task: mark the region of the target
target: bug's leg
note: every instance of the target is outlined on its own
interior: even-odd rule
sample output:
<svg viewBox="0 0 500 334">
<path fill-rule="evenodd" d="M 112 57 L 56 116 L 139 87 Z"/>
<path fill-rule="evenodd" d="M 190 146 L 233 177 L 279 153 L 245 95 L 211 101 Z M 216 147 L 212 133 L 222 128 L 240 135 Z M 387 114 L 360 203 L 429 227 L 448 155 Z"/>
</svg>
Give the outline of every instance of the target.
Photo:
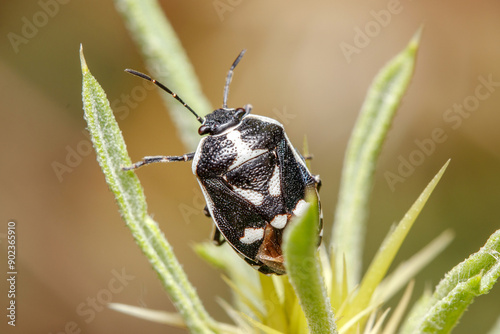
<svg viewBox="0 0 500 334">
<path fill-rule="evenodd" d="M 215 226 L 214 225 L 213 240 L 214 244 L 217 246 L 218 246 L 222 245 L 225 241 L 225 240 L 218 228 Z"/>
<path fill-rule="evenodd" d="M 211 218 L 210 211 L 209 213 L 208 206 L 206 205 L 203 210 L 204 215 L 207 217 Z"/>
<path fill-rule="evenodd" d="M 324 227 L 323 220 L 323 213 L 321 209 L 320 213 L 319 230 L 319 236 L 317 246 L 318 247 L 320 246 L 323 238 L 323 230 L 324 232 L 323 225 Z"/>
<path fill-rule="evenodd" d="M 314 178 L 316 183 L 316 187 L 318 191 L 320 190 L 322 183 L 322 182 L 319 175 L 313 175 Z"/>
<path fill-rule="evenodd" d="M 147 156 L 142 159 L 142 160 L 135 163 L 130 166 L 122 167 L 123 168 L 121 169 L 126 171 L 136 169 L 144 165 L 161 162 L 172 162 L 185 161 L 189 161 L 193 159 L 195 153 L 193 151 L 192 153 L 188 153 L 181 156 Z"/>
<path fill-rule="evenodd" d="M 213 236 L 212 238 L 213 242 L 216 246 L 220 246 L 226 241 L 224 237 L 222 235 L 220 231 L 216 225 L 214 224 Z M 204 215 L 210 218 L 211 216 L 207 205 L 206 205 L 203 210 Z"/>
</svg>

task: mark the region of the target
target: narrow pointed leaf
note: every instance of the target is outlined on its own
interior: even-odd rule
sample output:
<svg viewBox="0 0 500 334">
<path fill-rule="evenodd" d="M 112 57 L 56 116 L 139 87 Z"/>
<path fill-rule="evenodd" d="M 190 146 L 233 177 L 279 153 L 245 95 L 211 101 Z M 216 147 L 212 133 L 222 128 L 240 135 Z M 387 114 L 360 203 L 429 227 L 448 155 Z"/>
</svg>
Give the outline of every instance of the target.
<svg viewBox="0 0 500 334">
<path fill-rule="evenodd" d="M 237 334 L 248 333 L 252 333 L 252 328 L 248 322 L 247 318 L 240 312 L 233 308 L 234 307 L 222 299 L 218 297 L 218 302 L 219 304 L 233 321 L 236 325 L 236 329 L 235 333 Z M 229 330 L 226 330 L 223 328 L 221 332 L 224 333 L 233 333 Z"/>
<path fill-rule="evenodd" d="M 372 301 L 375 300 L 382 303 L 387 301 L 415 276 L 422 268 L 428 264 L 451 243 L 453 236 L 452 230 L 446 230 L 409 259 L 398 265 L 398 267 L 379 284 L 373 296 Z"/>
<path fill-rule="evenodd" d="M 258 315 L 262 314 L 264 310 L 264 306 L 261 297 L 262 293 L 259 278 L 259 273 L 252 268 L 234 252 L 227 243 L 220 246 L 216 246 L 212 243 L 206 242 L 195 245 L 194 249 L 200 257 L 212 265 L 224 271 L 228 277 L 227 283 L 231 286 L 233 294 L 233 301 L 234 305 L 238 310 L 246 313 Z M 259 312 L 254 312 L 255 308 L 259 309 Z"/>
<path fill-rule="evenodd" d="M 118 303 L 111 303 L 107 305 L 109 308 L 122 313 L 139 318 L 150 321 L 169 325 L 181 328 L 186 328 L 186 325 L 179 313 L 172 313 L 160 310 L 147 309 L 142 307 Z"/>
<path fill-rule="evenodd" d="M 358 292 L 354 299 L 345 312 L 345 320 L 348 320 L 355 315 L 359 313 L 369 305 L 373 294 L 377 286 L 381 282 L 405 238 L 429 197 L 441 178 L 449 163 L 449 160 L 440 170 L 424 190 L 408 211 L 400 222 L 388 237 L 386 238 L 376 254 L 365 275 L 362 281 Z M 339 325 L 344 321 L 340 320 Z"/>
<path fill-rule="evenodd" d="M 366 221 L 369 199 L 373 183 L 373 177 L 376 163 L 383 143 L 385 139 L 395 113 L 408 86 L 414 69 L 420 34 L 420 29 L 412 39 L 406 48 L 393 59 L 381 70 L 372 83 L 350 139 L 346 153 L 342 174 L 339 196 L 332 235 L 332 254 L 336 255 L 337 274 L 342 273 L 342 265 L 344 255 L 348 265 L 347 269 L 350 289 L 359 283 L 362 265 L 362 255 L 366 226 Z"/>
<path fill-rule="evenodd" d="M 261 300 L 257 298 L 261 296 L 260 291 L 254 291 L 250 288 L 247 290 L 245 285 L 238 284 L 225 276 L 222 276 L 222 278 L 231 289 L 233 293 L 233 303 L 236 309 L 248 315 L 253 318 L 262 320 L 265 316 L 265 306 L 261 305 Z"/>
<path fill-rule="evenodd" d="M 412 279 L 409 283 L 402 297 L 390 318 L 389 319 L 381 334 L 391 334 L 396 333 L 396 330 L 402 319 L 410 300 L 411 295 L 413 291 L 414 286 L 414 282 Z"/>
<path fill-rule="evenodd" d="M 114 194 L 122 217 L 130 229 L 135 240 L 152 265 L 189 329 L 194 333 L 213 333 L 214 322 L 206 312 L 195 290 L 189 282 L 186 275 L 175 257 L 171 247 L 156 223 L 147 214 L 147 207 L 144 194 L 138 179 L 132 171 L 124 172 L 121 167 L 131 164 L 121 132 L 117 124 L 103 89 L 91 74 L 86 63 L 81 48 L 80 55 L 83 78 L 82 94 L 83 98 L 84 114 L 99 163 L 104 174 L 108 185 Z"/>
<path fill-rule="evenodd" d="M 306 317 L 309 329 L 311 333 L 336 333 L 336 327 L 330 302 L 323 279 L 321 275 L 319 259 L 317 252 L 318 236 L 318 205 L 316 201 L 308 201 L 309 207 L 306 213 L 303 217 L 292 221 L 285 231 L 283 239 L 283 251 L 285 259 L 285 264 L 289 279 L 295 290 L 302 308 Z"/>
<path fill-rule="evenodd" d="M 260 280 L 262 288 L 262 299 L 266 308 L 266 320 L 264 324 L 272 328 L 284 333 L 288 333 L 287 326 L 286 318 L 283 306 L 281 302 L 276 289 L 272 278 L 265 275 L 259 275 Z"/>
<path fill-rule="evenodd" d="M 403 327 L 401 333 L 412 333 L 416 332 L 429 333 L 449 333 L 458 322 L 463 313 L 477 296 L 488 293 L 500 275 L 500 229 L 493 233 L 484 246 L 476 253 L 472 255 L 449 271 L 437 286 L 432 296 L 423 302 L 418 303 L 418 307 L 414 308 L 410 314 Z"/>
</svg>

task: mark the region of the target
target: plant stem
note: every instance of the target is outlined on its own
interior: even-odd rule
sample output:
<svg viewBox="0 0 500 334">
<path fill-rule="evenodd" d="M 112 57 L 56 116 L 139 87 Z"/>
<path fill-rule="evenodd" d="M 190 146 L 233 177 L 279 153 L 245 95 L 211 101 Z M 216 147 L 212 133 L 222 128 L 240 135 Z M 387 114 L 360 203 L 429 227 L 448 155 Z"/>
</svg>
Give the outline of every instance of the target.
<svg viewBox="0 0 500 334">
<path fill-rule="evenodd" d="M 366 221 L 369 200 L 373 183 L 373 176 L 377 160 L 393 118 L 405 91 L 408 86 L 413 73 L 420 34 L 420 29 L 414 36 L 406 48 L 385 66 L 379 73 L 371 85 L 349 142 L 345 157 L 337 206 L 332 236 L 332 252 L 335 257 L 337 275 L 344 273 L 342 266 L 344 261 L 348 264 L 346 270 L 350 289 L 359 284 L 360 280 L 362 264 L 362 254 L 366 228 Z M 338 282 L 343 278 L 338 276 Z"/>
<path fill-rule="evenodd" d="M 82 95 L 86 121 L 97 156 L 98 161 L 105 176 L 108 185 L 114 194 L 121 214 L 137 243 L 152 265 L 172 300 L 191 332 L 196 333 L 217 333 L 215 323 L 205 310 L 194 288 L 189 282 L 185 273 L 176 258 L 170 245 L 156 223 L 147 214 L 147 206 L 142 188 L 136 175 L 131 171 L 125 172 L 120 168 L 131 164 L 121 132 L 117 124 L 104 91 L 90 72 L 86 63 L 81 48 L 80 53 L 83 81 Z"/>
<path fill-rule="evenodd" d="M 153 77 L 164 84 L 177 94 L 201 116 L 213 110 L 209 102 L 202 92 L 201 87 L 186 53 L 170 23 L 164 14 L 163 10 L 156 0 L 115 0 L 115 5 L 125 22 L 131 34 L 142 53 L 148 69 Z M 162 94 L 163 99 L 178 130 L 180 137 L 188 149 L 193 150 L 197 147 L 199 140 L 197 129 L 199 125 L 196 121 L 179 102 L 167 94 Z"/>
</svg>

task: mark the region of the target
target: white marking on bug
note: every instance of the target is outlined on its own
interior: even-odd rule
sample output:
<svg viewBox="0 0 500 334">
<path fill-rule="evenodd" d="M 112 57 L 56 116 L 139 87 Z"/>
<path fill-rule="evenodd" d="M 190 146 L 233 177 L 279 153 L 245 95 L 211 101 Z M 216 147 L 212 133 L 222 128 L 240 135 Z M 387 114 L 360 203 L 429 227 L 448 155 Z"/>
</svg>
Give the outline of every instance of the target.
<svg viewBox="0 0 500 334">
<path fill-rule="evenodd" d="M 240 241 L 245 244 L 250 244 L 262 239 L 264 235 L 264 229 L 262 228 L 245 228 L 244 232 L 244 236 L 240 238 Z"/>
<path fill-rule="evenodd" d="M 196 151 L 192 161 L 192 171 L 194 175 L 198 175 L 196 174 L 196 170 L 201 156 L 202 147 L 207 137 L 205 137 L 201 139 L 199 143 Z"/>
<path fill-rule="evenodd" d="M 296 206 L 293 211 L 293 214 L 297 216 L 303 216 L 309 207 L 310 204 L 305 201 L 305 200 L 302 199 L 297 202 Z"/>
<path fill-rule="evenodd" d="M 283 229 L 286 225 L 288 220 L 288 216 L 286 215 L 278 215 L 274 217 L 270 224 L 275 228 L 279 229 Z"/>
<path fill-rule="evenodd" d="M 249 147 L 249 144 L 244 142 L 241 138 L 241 132 L 237 130 L 234 130 L 227 133 L 226 138 L 232 142 L 234 146 L 237 153 L 236 158 L 228 169 L 229 171 L 258 156 L 263 154 L 268 151 L 264 149 L 256 149 L 254 150 Z"/>
<path fill-rule="evenodd" d="M 281 195 L 280 173 L 279 166 L 275 166 L 275 168 L 272 176 L 269 183 L 269 192 L 271 196 L 277 197 Z"/>
<path fill-rule="evenodd" d="M 234 187 L 234 191 L 240 195 L 251 203 L 258 206 L 262 205 L 262 204 L 264 200 L 264 195 L 256 191 L 248 189 L 244 189 L 236 187 Z"/>
</svg>

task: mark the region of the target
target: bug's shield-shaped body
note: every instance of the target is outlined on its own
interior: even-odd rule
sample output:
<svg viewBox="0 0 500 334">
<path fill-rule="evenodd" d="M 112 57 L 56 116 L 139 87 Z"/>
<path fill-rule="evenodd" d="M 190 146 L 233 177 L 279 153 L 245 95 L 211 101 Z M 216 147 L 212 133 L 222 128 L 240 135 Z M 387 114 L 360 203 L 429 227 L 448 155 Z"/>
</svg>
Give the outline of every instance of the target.
<svg viewBox="0 0 500 334">
<path fill-rule="evenodd" d="M 223 241 L 221 236 L 250 264 L 263 273 L 285 274 L 285 269 L 281 247 L 283 231 L 294 216 L 300 216 L 308 206 L 304 199 L 307 191 L 315 194 L 319 203 L 318 189 L 320 183 L 319 178 L 309 172 L 302 157 L 290 143 L 281 124 L 274 120 L 266 117 L 250 115 L 251 105 L 235 109 L 227 107 L 227 96 L 234 69 L 244 54 L 244 49 L 233 63 L 226 78 L 224 89 L 223 106 L 202 118 L 176 94 L 159 82 L 145 74 L 132 70 L 125 71 L 152 82 L 171 95 L 192 113 L 201 124 L 198 131 L 200 135 L 207 135 L 200 142 L 196 152 L 177 156 L 148 156 L 130 166 L 121 167 L 125 170 L 133 170 L 145 165 L 158 162 L 193 161 L 192 167 L 206 199 L 208 210 L 216 225 L 214 238 L 219 244 Z M 321 217 L 317 227 L 320 234 L 322 230 Z"/>
<path fill-rule="evenodd" d="M 309 173 L 302 157 L 291 144 L 281 124 L 274 120 L 263 116 L 249 115 L 250 107 L 243 109 L 220 109 L 207 116 L 199 132 L 211 134 L 201 139 L 194 157 L 192 167 L 206 199 L 208 209 L 220 232 L 236 251 L 249 263 L 264 273 L 285 274 L 281 244 L 283 231 L 293 216 L 298 215 L 308 206 L 304 200 L 306 191 L 310 188 L 317 197 L 318 178 Z"/>
</svg>

